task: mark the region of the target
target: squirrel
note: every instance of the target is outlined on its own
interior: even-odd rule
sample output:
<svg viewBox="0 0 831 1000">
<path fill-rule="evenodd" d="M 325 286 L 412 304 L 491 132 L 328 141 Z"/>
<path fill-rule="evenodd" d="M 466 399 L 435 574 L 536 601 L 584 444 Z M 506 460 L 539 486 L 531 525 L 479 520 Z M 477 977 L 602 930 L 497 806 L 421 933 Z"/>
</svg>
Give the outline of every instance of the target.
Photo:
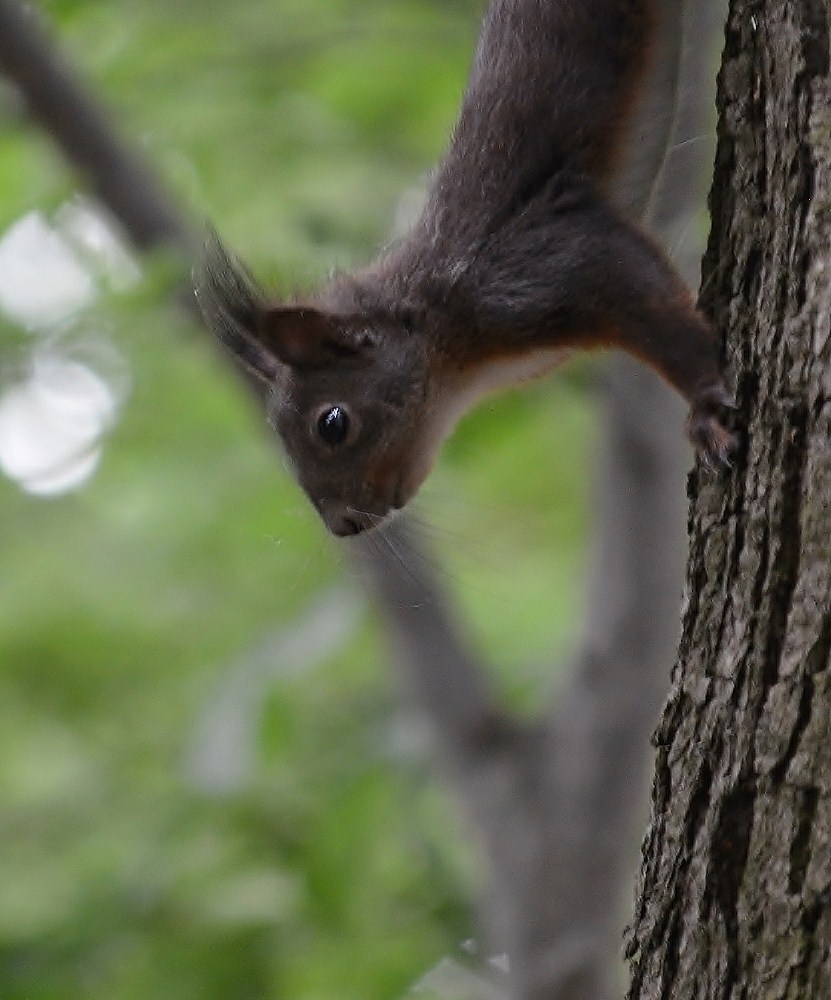
<svg viewBox="0 0 831 1000">
<path fill-rule="evenodd" d="M 666 257 L 634 222 L 613 207 L 609 189 L 650 50 L 654 24 L 653 0 L 492 0 L 484 19 L 460 112 L 446 155 L 433 176 L 423 210 L 409 233 L 360 273 L 336 275 L 322 291 L 304 301 L 286 303 L 265 297 L 242 264 L 210 233 L 195 291 L 207 322 L 249 372 L 266 384 L 270 422 L 278 431 L 301 486 L 333 535 L 349 536 L 377 526 L 409 501 L 430 471 L 440 447 L 461 416 L 485 394 L 552 370 L 575 348 L 620 347 L 655 368 L 690 404 L 686 434 L 706 465 L 728 464 L 733 439 L 724 422 L 732 403 L 719 370 L 714 332 Z"/>
</svg>

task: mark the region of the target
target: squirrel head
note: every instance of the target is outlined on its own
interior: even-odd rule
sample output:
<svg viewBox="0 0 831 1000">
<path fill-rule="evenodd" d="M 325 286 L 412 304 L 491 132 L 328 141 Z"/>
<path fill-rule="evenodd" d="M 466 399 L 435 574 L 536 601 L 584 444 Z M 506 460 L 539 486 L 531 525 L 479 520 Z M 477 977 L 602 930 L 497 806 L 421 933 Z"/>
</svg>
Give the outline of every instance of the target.
<svg viewBox="0 0 831 1000">
<path fill-rule="evenodd" d="M 435 405 L 430 356 L 424 339 L 400 318 L 368 310 L 342 309 L 320 302 L 295 305 L 273 304 L 264 299 L 245 268 L 227 254 L 215 236 L 210 237 L 204 266 L 196 276 L 196 294 L 207 323 L 250 373 L 265 384 L 269 419 L 278 432 L 299 482 L 331 533 L 345 537 L 379 525 L 412 497 L 432 466 L 442 436 L 431 430 L 429 416 Z"/>
</svg>

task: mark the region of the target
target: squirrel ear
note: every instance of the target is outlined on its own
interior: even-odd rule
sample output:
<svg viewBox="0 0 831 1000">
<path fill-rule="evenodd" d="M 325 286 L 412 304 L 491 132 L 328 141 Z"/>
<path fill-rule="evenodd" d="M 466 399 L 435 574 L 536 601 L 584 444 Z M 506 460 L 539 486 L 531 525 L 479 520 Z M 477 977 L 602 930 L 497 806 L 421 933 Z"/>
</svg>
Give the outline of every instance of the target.
<svg viewBox="0 0 831 1000">
<path fill-rule="evenodd" d="M 264 349 L 271 353 L 285 365 L 296 368 L 324 368 L 342 359 L 354 357 L 371 344 L 371 336 L 365 332 L 356 333 L 341 319 L 312 306 L 278 306 L 263 310 L 259 318 L 257 337 Z"/>
<path fill-rule="evenodd" d="M 278 375 L 282 366 L 279 358 L 261 339 L 259 332 L 262 317 L 267 311 L 263 295 L 245 266 L 228 252 L 213 229 L 209 228 L 206 233 L 204 257 L 193 274 L 196 298 L 208 326 L 251 374 L 267 382 L 273 381 Z"/>
<path fill-rule="evenodd" d="M 285 366 L 300 368 L 323 368 L 357 356 L 373 344 L 373 335 L 364 322 L 352 318 L 336 316 L 313 306 L 270 305 L 243 264 L 225 249 L 214 230 L 209 229 L 206 234 L 204 259 L 194 274 L 196 296 L 208 325 L 252 374 L 267 382 L 274 381 Z"/>
</svg>

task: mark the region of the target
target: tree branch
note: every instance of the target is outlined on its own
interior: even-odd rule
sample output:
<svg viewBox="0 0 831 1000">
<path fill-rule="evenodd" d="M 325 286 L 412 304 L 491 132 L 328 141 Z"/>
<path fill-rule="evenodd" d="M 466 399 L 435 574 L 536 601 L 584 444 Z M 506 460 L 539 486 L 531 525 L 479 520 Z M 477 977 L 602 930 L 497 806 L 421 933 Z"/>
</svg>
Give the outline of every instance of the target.
<svg viewBox="0 0 831 1000">
<path fill-rule="evenodd" d="M 386 529 L 383 543 L 373 536 L 365 536 L 352 543 L 365 569 L 394 647 L 396 663 L 402 671 L 410 694 L 431 723 L 432 728 L 443 749 L 442 758 L 460 778 L 478 756 L 478 748 L 502 715 L 490 694 L 482 666 L 473 658 L 449 612 L 449 601 L 438 580 L 421 553 L 423 542 L 414 526 L 406 516 L 401 516 Z"/>
<path fill-rule="evenodd" d="M 52 136 L 66 157 L 83 175 L 95 193 L 121 223 L 136 246 L 141 249 L 169 245 L 190 252 L 193 247 L 192 231 L 182 214 L 176 209 L 152 170 L 138 153 L 130 148 L 115 133 L 104 109 L 93 100 L 46 34 L 36 8 L 9 0 L 0 0 L 0 69 L 18 88 L 31 114 Z"/>
</svg>

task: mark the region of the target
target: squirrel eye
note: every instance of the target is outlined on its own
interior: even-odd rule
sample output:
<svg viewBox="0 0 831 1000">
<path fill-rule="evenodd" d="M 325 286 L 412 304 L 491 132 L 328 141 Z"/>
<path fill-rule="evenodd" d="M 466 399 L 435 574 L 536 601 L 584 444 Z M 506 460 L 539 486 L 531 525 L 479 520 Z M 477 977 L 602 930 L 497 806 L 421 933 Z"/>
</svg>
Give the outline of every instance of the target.
<svg viewBox="0 0 831 1000">
<path fill-rule="evenodd" d="M 322 440 L 331 447 L 335 447 L 343 443 L 348 435 L 350 422 L 348 414 L 342 406 L 337 405 L 326 409 L 319 416 L 317 422 L 317 431 Z"/>
</svg>

